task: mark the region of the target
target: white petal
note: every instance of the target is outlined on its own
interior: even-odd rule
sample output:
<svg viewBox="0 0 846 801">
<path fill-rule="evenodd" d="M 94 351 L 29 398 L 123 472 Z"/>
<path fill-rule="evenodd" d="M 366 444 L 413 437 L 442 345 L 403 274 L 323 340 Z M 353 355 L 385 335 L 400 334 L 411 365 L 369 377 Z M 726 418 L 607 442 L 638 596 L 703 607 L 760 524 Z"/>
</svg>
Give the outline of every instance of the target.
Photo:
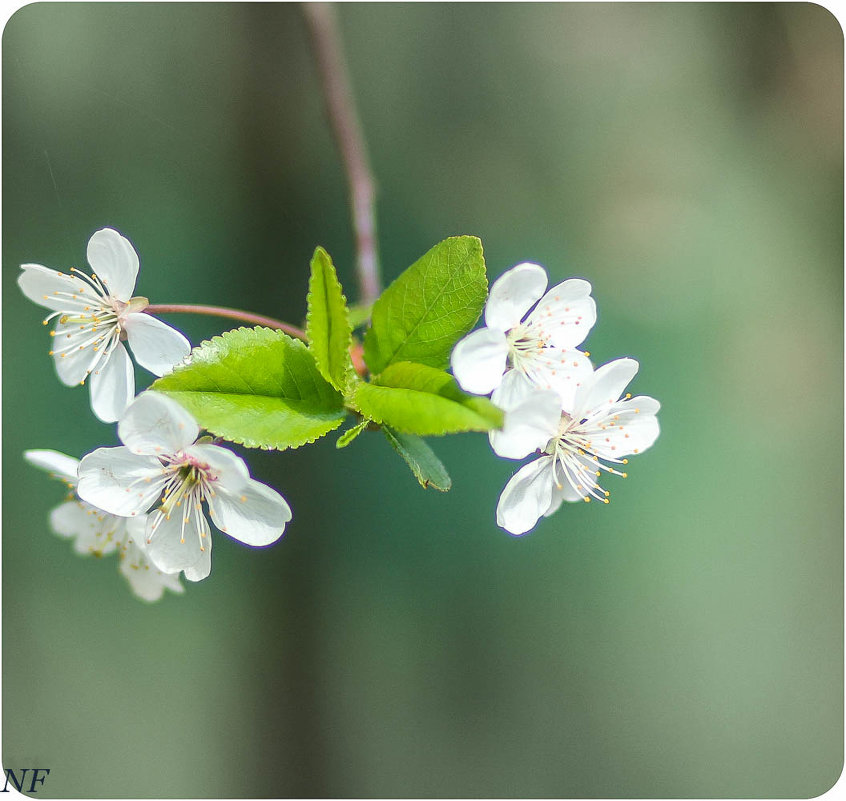
<svg viewBox="0 0 846 801">
<path fill-rule="evenodd" d="M 199 433 L 199 428 L 195 420 L 181 405 L 162 394 L 147 390 L 137 397 L 128 408 L 118 424 L 118 434 L 122 442 L 135 453 L 151 455 L 162 454 L 173 454 L 183 450 L 195 441 Z"/>
<path fill-rule="evenodd" d="M 492 284 L 485 310 L 485 321 L 487 326 L 504 332 L 518 325 L 528 310 L 543 294 L 548 282 L 546 271 L 538 264 L 522 263 L 507 271 Z"/>
<path fill-rule="evenodd" d="M 553 346 L 564 349 L 574 348 L 584 341 L 596 320 L 596 308 L 594 300 L 590 297 L 591 287 L 590 283 L 582 279 L 569 279 L 550 289 L 539 302 L 527 321 L 530 326 L 538 331 Z"/>
<path fill-rule="evenodd" d="M 209 507 L 214 524 L 223 532 L 244 543 L 256 547 L 265 546 L 274 542 L 282 536 L 287 522 L 291 520 L 292 514 L 289 506 L 283 497 L 270 487 L 251 479 L 236 492 L 231 492 L 224 486 L 215 486 L 215 495 L 209 498 Z"/>
<path fill-rule="evenodd" d="M 77 482 L 77 473 L 79 460 L 54 450 L 37 449 L 24 451 L 24 458 L 31 464 L 49 472 L 52 476 L 75 486 Z"/>
<path fill-rule="evenodd" d="M 50 524 L 53 531 L 60 536 L 74 539 L 74 550 L 81 555 L 91 555 L 102 556 L 115 550 L 124 532 L 123 519 L 103 512 L 82 501 L 69 501 L 52 510 L 50 516 Z"/>
<path fill-rule="evenodd" d="M 126 303 L 131 297 L 135 286 L 139 265 L 138 257 L 130 241 L 113 229 L 105 228 L 94 233 L 90 239 L 87 248 L 87 259 L 94 272 L 104 283 L 112 296 Z"/>
<path fill-rule="evenodd" d="M 103 329 L 108 332 L 105 339 L 100 342 L 93 341 L 89 325 L 82 328 L 77 324 L 68 324 L 58 323 L 55 328 L 56 334 L 52 341 L 52 353 L 58 376 L 64 385 L 71 386 L 79 385 L 101 362 L 111 339 L 111 329 Z M 99 347 L 96 352 L 94 346 Z"/>
<path fill-rule="evenodd" d="M 598 501 L 606 501 L 607 494 L 599 484 L 601 474 L 595 457 L 588 454 L 570 451 L 563 454 L 559 453 L 559 458 L 553 472 L 554 485 L 553 492 L 556 488 L 564 493 L 566 500 L 576 500 L 577 496 L 582 500 L 593 498 Z"/>
<path fill-rule="evenodd" d="M 118 421 L 134 397 L 135 386 L 133 366 L 125 347 L 119 342 L 106 359 L 91 374 L 89 387 L 92 410 L 101 421 L 108 423 Z"/>
<path fill-rule="evenodd" d="M 607 415 L 596 420 L 591 424 L 580 428 L 588 444 L 589 449 L 600 457 L 613 459 L 628 455 L 642 452 L 651 446 L 658 437 L 660 430 L 656 415 L 660 408 L 660 403 L 653 398 L 646 396 L 639 396 L 613 404 Z"/>
<path fill-rule="evenodd" d="M 488 328 L 483 328 L 471 333 L 458 342 L 452 352 L 451 363 L 453 374 L 460 386 L 467 392 L 483 395 L 488 394 L 499 385 L 506 368 L 508 349 L 506 337 L 501 331 Z"/>
<path fill-rule="evenodd" d="M 172 573 L 189 569 L 194 566 L 203 558 L 204 552 L 210 548 L 209 543 L 211 539 L 207 523 L 202 513 L 195 514 L 181 508 L 174 510 L 169 519 L 159 512 L 153 512 L 148 518 L 145 552 L 154 565 L 165 573 Z"/>
<path fill-rule="evenodd" d="M 156 375 L 160 376 L 171 370 L 174 365 L 180 362 L 190 353 L 191 347 L 189 342 L 181 333 L 149 314 L 138 312 L 127 315 L 124 322 L 124 327 L 127 333 L 128 343 L 138 363 Z"/>
<path fill-rule="evenodd" d="M 545 511 L 543 516 L 548 517 L 555 513 L 564 501 L 570 502 L 583 501 L 583 497 L 565 480 L 560 487 L 555 485 L 552 488 L 552 495 L 549 508 Z"/>
<path fill-rule="evenodd" d="M 76 537 L 83 533 L 90 525 L 90 518 L 89 511 L 92 507 L 79 501 L 68 501 L 51 510 L 49 518 L 52 531 L 58 535 L 65 538 Z"/>
<path fill-rule="evenodd" d="M 545 348 L 521 359 L 520 366 L 525 372 L 529 380 L 539 388 L 553 390 L 558 393 L 562 409 L 569 412 L 573 409 L 576 393 L 580 386 L 591 381 L 594 372 L 591 362 L 583 352 L 576 350 L 561 350 L 554 348 Z"/>
<path fill-rule="evenodd" d="M 79 467 L 79 482 L 77 491 L 80 498 L 98 508 L 119 516 L 129 517 L 145 513 L 160 494 L 165 484 L 162 464 L 155 457 L 138 455 L 124 447 L 98 449 L 82 458 Z"/>
<path fill-rule="evenodd" d="M 509 481 L 501 494 L 497 508 L 497 524 L 514 535 L 521 535 L 534 527 L 538 520 L 550 506 L 553 483 L 552 468 L 552 456 L 544 456 L 525 465 Z"/>
<path fill-rule="evenodd" d="M 147 515 L 139 515 L 129 518 L 123 518 L 127 536 L 126 542 L 138 548 L 143 551 L 146 545 L 146 533 Z"/>
<path fill-rule="evenodd" d="M 119 571 L 127 580 L 134 595 L 147 602 L 154 602 L 160 599 L 164 593 L 164 587 L 158 577 L 168 575 L 163 573 L 156 568 L 147 560 L 146 564 L 140 564 L 126 557 L 120 561 Z"/>
<path fill-rule="evenodd" d="M 192 566 L 184 570 L 185 578 L 190 581 L 195 582 L 203 580 L 209 576 L 211 571 L 212 538 L 208 537 L 205 542 L 205 549 L 202 553 L 200 559 Z"/>
<path fill-rule="evenodd" d="M 179 581 L 179 573 L 168 574 L 161 571 L 152 564 L 144 551 L 133 544 L 127 548 L 121 559 L 120 572 L 126 577 L 134 594 L 143 600 L 152 602 L 161 599 L 165 588 L 177 593 L 184 593 L 184 588 Z"/>
<path fill-rule="evenodd" d="M 637 373 L 639 366 L 638 361 L 628 358 L 621 358 L 603 365 L 596 370 L 590 380 L 582 384 L 576 394 L 574 405 L 574 418 L 579 419 L 605 413 L 614 404 L 618 401 L 626 387 Z"/>
<path fill-rule="evenodd" d="M 185 449 L 186 454 L 209 468 L 214 478 L 213 488 L 223 484 L 229 493 L 236 493 L 251 480 L 245 461 L 228 449 L 216 445 L 203 443 L 193 445 Z"/>
<path fill-rule="evenodd" d="M 25 296 L 37 304 L 55 311 L 81 310 L 95 295 L 94 291 L 83 279 L 36 264 L 23 264 L 18 279 L 18 284 Z M 76 299 L 71 296 L 77 295 Z"/>
<path fill-rule="evenodd" d="M 489 440 L 494 452 L 503 458 L 520 459 L 536 450 L 544 448 L 550 439 L 557 433 L 561 419 L 561 405 L 557 392 L 539 390 L 519 372 L 511 369 L 504 377 L 502 382 L 491 397 L 492 402 L 506 412 L 503 430 L 489 432 Z"/>
<path fill-rule="evenodd" d="M 80 501 L 88 516 L 88 525 L 76 538 L 74 544 L 74 550 L 81 555 L 87 556 L 92 555 L 99 557 L 113 552 L 122 544 L 125 537 L 125 521 L 129 518 L 121 518 L 96 509 L 89 504 Z"/>
</svg>

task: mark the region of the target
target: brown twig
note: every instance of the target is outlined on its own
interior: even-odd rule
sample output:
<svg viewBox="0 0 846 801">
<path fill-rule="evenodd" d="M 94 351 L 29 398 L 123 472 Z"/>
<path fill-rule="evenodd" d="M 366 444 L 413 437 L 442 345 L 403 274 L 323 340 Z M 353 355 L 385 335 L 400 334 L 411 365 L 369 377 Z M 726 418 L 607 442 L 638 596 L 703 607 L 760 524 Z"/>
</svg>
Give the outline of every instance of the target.
<svg viewBox="0 0 846 801">
<path fill-rule="evenodd" d="M 344 58 L 334 10 L 330 3 L 302 3 L 304 15 L 309 27 L 315 52 L 328 114 L 334 137 L 341 154 L 349 185 L 353 227 L 355 235 L 360 302 L 365 305 L 374 302 L 380 292 L 380 282 L 376 235 L 375 208 L 375 189 L 366 148 L 352 93 L 348 70 Z"/>
<path fill-rule="evenodd" d="M 156 314 L 163 313 L 192 313 L 229 318 L 256 325 L 264 326 L 280 330 L 296 338 L 307 341 L 306 335 L 304 331 L 290 324 L 268 317 L 240 310 L 223 307 L 215 306 L 184 304 L 149 304 L 142 311 Z"/>
</svg>

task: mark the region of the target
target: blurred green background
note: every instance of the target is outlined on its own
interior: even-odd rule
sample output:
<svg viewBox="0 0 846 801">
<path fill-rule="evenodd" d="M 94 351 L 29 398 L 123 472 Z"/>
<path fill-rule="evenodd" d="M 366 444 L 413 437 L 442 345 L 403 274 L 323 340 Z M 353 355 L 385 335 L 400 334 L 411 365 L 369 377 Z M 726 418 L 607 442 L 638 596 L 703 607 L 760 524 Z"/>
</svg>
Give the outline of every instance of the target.
<svg viewBox="0 0 846 801">
<path fill-rule="evenodd" d="M 422 490 L 382 437 L 371 433 L 336 453 L 333 434 L 314 447 L 282 453 L 249 452 L 250 469 L 289 498 L 295 517 L 279 545 L 257 552 L 217 535 L 212 577 L 150 607 L 132 597 L 115 563 L 77 557 L 45 524 L 63 489 L 20 459 L 24 448 L 52 447 L 76 456 L 118 440 L 89 411 L 87 391 L 58 384 L 37 310 L 14 284 L 21 262 L 83 267 L 87 239 L 97 227 L 115 226 L 134 242 L 143 262 L 137 291 L 155 302 L 218 303 L 298 321 L 304 316 L 308 258 L 318 243 L 331 252 L 351 296 L 355 286 L 345 180 L 329 133 L 303 19 L 295 4 L 41 4 L 24 7 L 7 23 L 3 41 L 3 766 L 51 768 L 41 796 L 87 797 L 470 796 L 814 796 L 836 782 L 843 757 L 842 321 L 843 295 L 843 34 L 830 13 L 811 4 L 343 4 L 339 19 L 379 188 L 379 229 L 386 281 L 448 234 L 482 237 L 491 279 L 520 260 L 538 261 L 558 280 L 577 274 L 592 281 L 600 318 L 586 345 L 598 363 L 629 354 L 643 365 L 632 388 L 662 400 L 662 436 L 650 451 L 631 462 L 627 481 L 610 479 L 611 505 L 569 505 L 521 539 L 495 527 L 495 501 L 516 464 L 494 458 L 481 434 L 433 442 L 455 480 L 448 496 Z M 196 343 L 228 327 L 223 320 L 169 317 Z"/>
</svg>

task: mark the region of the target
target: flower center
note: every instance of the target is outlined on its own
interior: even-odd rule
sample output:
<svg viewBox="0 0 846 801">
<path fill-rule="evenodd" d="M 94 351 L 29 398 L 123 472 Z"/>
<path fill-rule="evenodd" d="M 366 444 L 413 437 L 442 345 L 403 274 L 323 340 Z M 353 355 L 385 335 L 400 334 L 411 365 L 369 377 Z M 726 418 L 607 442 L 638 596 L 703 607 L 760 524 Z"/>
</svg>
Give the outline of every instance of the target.
<svg viewBox="0 0 846 801">
<path fill-rule="evenodd" d="M 583 428 L 588 420 L 577 420 L 564 413 L 559 424 L 559 431 L 546 445 L 544 453 L 553 457 L 553 476 L 558 489 L 562 489 L 564 480 L 587 502 L 592 498 L 609 504 L 610 492 L 602 488 L 597 481 L 603 471 L 626 478 L 628 473 L 618 471 L 604 462 L 627 465 L 628 459 L 615 459 L 605 456 L 603 462 L 592 447 Z"/>
<path fill-rule="evenodd" d="M 517 369 L 521 369 L 544 349 L 547 344 L 546 338 L 534 327 L 524 324 L 519 324 L 507 332 L 506 337 L 508 348 L 508 355 L 511 366 Z"/>
<path fill-rule="evenodd" d="M 181 516 L 180 543 L 185 544 L 186 526 L 193 522 L 191 529 L 197 532 L 200 542 L 200 550 L 205 551 L 203 540 L 208 536 L 209 526 L 202 509 L 202 502 L 215 495 L 214 486 L 219 477 L 208 464 L 191 455 L 180 452 L 171 456 L 163 458 L 166 481 L 162 494 L 161 505 L 151 513 L 153 520 L 147 538 L 148 544 L 162 523 L 176 515 Z"/>
<path fill-rule="evenodd" d="M 85 286 L 79 286 L 72 292 L 55 292 L 55 296 L 62 300 L 65 308 L 52 313 L 43 320 L 44 326 L 56 317 L 61 327 L 50 331 L 50 335 L 55 338 L 54 347 L 49 351 L 49 355 L 64 359 L 70 356 L 77 356 L 86 351 L 90 354 L 90 359 L 85 369 L 81 384 L 89 374 L 106 361 L 119 342 L 126 338 L 123 325 L 127 314 L 147 305 L 146 298 L 132 298 L 128 304 L 112 297 L 96 275 L 90 276 L 72 267 L 71 271 Z"/>
</svg>

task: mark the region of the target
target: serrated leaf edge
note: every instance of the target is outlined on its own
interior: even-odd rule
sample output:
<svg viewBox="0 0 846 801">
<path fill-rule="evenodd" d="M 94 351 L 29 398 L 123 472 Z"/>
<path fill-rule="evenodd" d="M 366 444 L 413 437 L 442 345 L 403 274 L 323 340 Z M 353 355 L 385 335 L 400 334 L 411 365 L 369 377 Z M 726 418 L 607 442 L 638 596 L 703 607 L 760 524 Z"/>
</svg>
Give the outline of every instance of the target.
<svg viewBox="0 0 846 801">
<path fill-rule="evenodd" d="M 349 352 L 352 342 L 352 329 L 349 318 L 349 305 L 330 254 L 322 247 L 318 245 L 312 258 L 312 262 L 320 249 L 327 258 L 340 293 L 343 306 L 343 316 L 347 331 L 346 345 L 347 361 L 341 381 L 341 385 L 336 384 L 334 379 L 329 375 L 329 366 L 325 366 L 325 372 L 317 353 L 309 345 L 309 349 L 314 357 L 318 370 L 326 381 L 340 392 L 345 392 L 350 372 L 353 368 Z M 315 272 L 311 271 L 309 279 L 307 297 L 306 332 L 310 341 L 311 339 L 309 332 L 312 321 L 312 307 L 311 298 L 313 293 L 312 284 Z M 327 339 L 331 339 L 331 316 L 327 315 L 330 327 L 330 331 L 327 335 Z"/>
</svg>

